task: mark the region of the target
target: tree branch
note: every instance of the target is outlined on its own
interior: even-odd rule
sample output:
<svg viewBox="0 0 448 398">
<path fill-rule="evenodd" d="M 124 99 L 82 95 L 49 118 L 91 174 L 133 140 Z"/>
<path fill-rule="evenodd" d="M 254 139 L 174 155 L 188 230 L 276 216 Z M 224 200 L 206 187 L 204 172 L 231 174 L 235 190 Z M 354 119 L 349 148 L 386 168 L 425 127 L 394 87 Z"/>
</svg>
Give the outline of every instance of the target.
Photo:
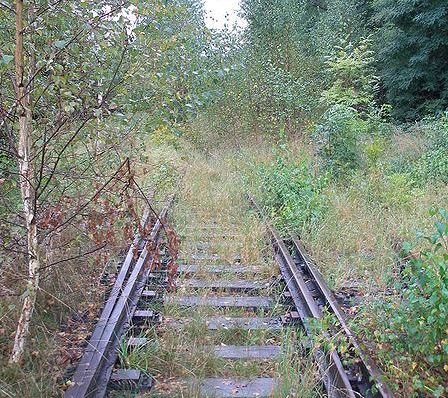
<svg viewBox="0 0 448 398">
<path fill-rule="evenodd" d="M 41 270 L 47 269 L 54 266 L 68 261 L 77 259 L 88 255 L 96 252 L 106 247 L 108 242 L 104 242 L 101 246 L 96 247 L 91 250 L 88 251 L 75 256 L 60 260 L 52 263 L 45 266 L 41 267 Z"/>
</svg>

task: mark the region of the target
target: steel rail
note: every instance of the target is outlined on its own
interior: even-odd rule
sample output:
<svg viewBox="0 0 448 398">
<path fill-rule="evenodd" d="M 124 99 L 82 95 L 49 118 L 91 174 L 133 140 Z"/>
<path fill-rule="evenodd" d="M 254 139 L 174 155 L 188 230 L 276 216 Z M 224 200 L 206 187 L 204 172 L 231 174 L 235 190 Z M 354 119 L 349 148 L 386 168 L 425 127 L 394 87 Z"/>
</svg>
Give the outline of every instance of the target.
<svg viewBox="0 0 448 398">
<path fill-rule="evenodd" d="M 293 233 L 289 232 L 293 248 L 304 270 L 311 278 L 317 287 L 321 295 L 325 298 L 325 302 L 329 307 L 327 307 L 336 317 L 345 334 L 353 346 L 361 361 L 362 379 L 356 381 L 359 385 L 358 389 L 362 391 L 364 394 L 368 395 L 374 385 L 378 389 L 378 393 L 372 396 L 378 396 L 384 398 L 392 398 L 393 394 L 383 380 L 382 372 L 373 360 L 365 351 L 355 335 L 351 330 L 347 324 L 346 318 L 344 313 L 331 290 L 327 286 L 321 274 L 315 267 L 307 255 L 302 244 L 297 236 Z"/>
<path fill-rule="evenodd" d="M 267 227 L 271 235 L 271 242 L 276 252 L 276 256 L 282 275 L 291 294 L 295 306 L 300 316 L 303 325 L 308 335 L 313 335 L 313 331 L 309 322 L 310 318 L 322 319 L 323 315 L 321 310 L 317 305 L 307 287 L 305 282 L 295 267 L 295 263 L 277 231 L 270 226 Z M 312 350 L 323 378 L 325 387 L 330 398 L 356 398 L 356 397 L 337 351 L 333 350 L 328 354 L 321 350 Z"/>
<path fill-rule="evenodd" d="M 149 271 L 145 269 L 145 265 L 151 260 L 152 254 L 145 246 L 136 262 L 132 260 L 135 246 L 139 241 L 139 237 L 136 237 L 128 252 L 125 263 L 119 274 L 121 284 L 114 291 L 114 296 L 106 305 L 100 318 L 101 322 L 97 327 L 89 342 L 89 346 L 79 364 L 73 379 L 73 383 L 64 394 L 64 398 L 99 398 L 105 396 L 110 375 L 117 356 L 117 346 L 127 324 L 131 319 L 144 286 L 145 278 Z M 173 193 L 168 200 L 151 231 L 148 241 L 157 242 L 163 225 L 162 221 L 166 216 L 175 196 Z M 132 270 L 123 288 L 124 279 L 132 268 Z"/>
<path fill-rule="evenodd" d="M 108 298 L 86 348 L 73 377 L 73 382 L 76 386 L 82 383 L 84 375 L 89 367 L 97 345 L 100 340 L 110 316 L 116 304 L 118 298 L 123 289 L 123 285 L 129 273 L 129 271 L 134 266 L 136 261 L 134 253 L 141 245 L 143 240 L 138 231 L 128 250 L 125 260 L 124 260 Z M 150 211 L 149 207 L 146 207 L 140 223 L 140 228 L 145 229 L 148 223 Z M 75 395 L 71 395 L 75 388 L 70 387 L 65 394 L 66 397 L 77 396 Z"/>
<path fill-rule="evenodd" d="M 336 349 L 326 353 L 322 350 L 312 350 L 319 367 L 329 398 L 353 398 L 361 396 L 368 398 L 393 398 L 392 394 L 381 379 L 381 371 L 362 349 L 347 325 L 341 309 L 333 295 L 326 285 L 323 279 L 306 256 L 302 246 L 296 236 L 291 236 L 290 240 L 293 245 L 293 251 L 298 258 L 299 267 L 294 260 L 293 253 L 287 247 L 280 235 L 267 220 L 262 210 L 252 197 L 248 197 L 251 203 L 264 222 L 270 237 L 270 242 L 275 251 L 275 257 L 279 265 L 280 270 L 290 292 L 295 307 L 300 317 L 306 333 L 312 337 L 314 333 L 310 326 L 309 318 L 322 319 L 323 315 L 322 307 L 329 308 L 336 316 L 349 340 L 352 344 L 362 364 L 363 376 L 360 380 L 349 378 Z M 307 283 L 311 279 L 318 288 L 318 301 L 314 298 Z M 303 266 L 309 279 L 305 280 L 301 266 Z M 327 338 L 332 338 L 328 333 L 324 333 Z"/>
</svg>

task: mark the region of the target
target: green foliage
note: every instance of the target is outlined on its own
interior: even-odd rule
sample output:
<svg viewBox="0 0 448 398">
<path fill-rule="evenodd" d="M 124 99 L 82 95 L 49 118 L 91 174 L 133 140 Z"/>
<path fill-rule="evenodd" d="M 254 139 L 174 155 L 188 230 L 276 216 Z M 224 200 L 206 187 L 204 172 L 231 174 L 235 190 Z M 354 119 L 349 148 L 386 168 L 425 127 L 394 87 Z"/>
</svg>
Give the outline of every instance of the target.
<svg viewBox="0 0 448 398">
<path fill-rule="evenodd" d="M 374 105 L 374 98 L 378 83 L 378 78 L 374 74 L 374 70 L 372 65 L 374 60 L 374 53 L 371 49 L 371 38 L 362 39 L 358 45 L 348 42 L 344 39 L 341 46 L 336 47 L 336 53 L 328 58 L 326 62 L 329 73 L 333 80 L 332 86 L 324 91 L 322 95 L 322 100 L 328 105 L 341 104 L 361 110 L 366 110 L 370 108 Z"/>
<path fill-rule="evenodd" d="M 430 130 L 426 136 L 425 147 L 426 145 L 425 151 L 417 161 L 412 171 L 413 176 L 418 180 L 425 182 L 441 182 L 447 184 L 448 182 L 448 114 L 438 120 L 432 121 L 429 125 Z"/>
<path fill-rule="evenodd" d="M 367 132 L 368 126 L 366 122 L 361 119 L 357 111 L 350 107 L 343 105 L 334 105 L 325 112 L 315 130 L 314 137 L 319 147 L 319 153 L 323 162 L 323 166 L 330 171 L 337 177 L 347 175 L 359 167 L 361 160 L 359 145 L 360 137 Z"/>
<path fill-rule="evenodd" d="M 408 174 L 395 173 L 384 176 L 383 182 L 380 186 L 378 191 L 379 195 L 379 200 L 385 208 L 395 208 L 407 205 L 417 192 L 413 189 L 415 184 Z"/>
<path fill-rule="evenodd" d="M 321 101 L 329 108 L 325 111 L 315 129 L 314 137 L 319 147 L 319 152 L 325 168 L 329 170 L 337 177 L 346 175 L 357 169 L 362 164 L 361 142 L 368 136 L 376 137 L 371 144 L 365 148 L 368 164 L 376 163 L 382 151 L 380 147 L 381 140 L 387 131 L 385 119 L 388 110 L 387 106 L 377 107 L 375 103 L 375 95 L 378 87 L 378 79 L 374 74 L 373 64 L 375 55 L 371 49 L 371 39 L 360 39 L 358 46 L 342 39 L 342 46 L 337 46 L 334 55 L 327 58 L 328 73 L 333 83 L 322 94 Z"/>
<path fill-rule="evenodd" d="M 273 2 L 269 0 L 243 0 L 242 4 L 243 14 L 248 22 L 248 28 L 245 33 L 247 45 L 242 48 L 246 53 L 246 74 L 242 75 L 240 84 L 244 82 L 250 103 L 251 112 L 254 112 L 253 118 L 267 126 L 278 126 L 285 127 L 289 133 L 302 122 L 304 114 L 308 116 L 316 113 L 322 91 L 326 83 L 325 57 L 338 42 L 342 36 L 357 40 L 359 33 L 356 19 L 357 11 L 356 1 L 329 0 L 325 2 L 312 2 L 305 0 L 284 0 Z"/>
<path fill-rule="evenodd" d="M 317 176 L 310 165 L 309 160 L 303 152 L 299 161 L 291 159 L 288 153 L 287 147 L 283 145 L 278 153 L 274 162 L 266 165 L 262 165 L 258 171 L 259 185 L 263 205 L 270 211 L 270 217 L 282 226 L 286 225 L 299 231 L 308 228 L 315 223 L 325 208 L 325 198 L 322 191 L 326 183 L 326 178 Z"/>
<path fill-rule="evenodd" d="M 414 196 L 419 193 L 414 188 L 415 184 L 412 178 L 407 173 L 394 173 L 386 175 L 379 173 L 374 173 L 371 177 L 368 189 L 368 196 L 370 200 L 379 203 L 383 209 L 393 209 L 402 208 L 408 205 Z"/>
<path fill-rule="evenodd" d="M 173 126 L 164 125 L 160 125 L 154 130 L 150 134 L 150 138 L 151 142 L 157 146 L 162 145 L 169 145 L 176 149 L 180 148 L 179 138 L 181 134 L 181 131 L 177 129 Z"/>
<path fill-rule="evenodd" d="M 322 313 L 322 318 L 309 318 L 310 336 L 314 343 L 314 350 L 322 349 L 325 353 L 329 354 L 336 351 L 339 355 L 344 366 L 353 366 L 354 359 L 358 356 L 355 347 L 351 344 L 350 340 L 346 334 L 342 332 L 342 327 L 336 316 L 325 307 L 324 306 Z"/>
<path fill-rule="evenodd" d="M 371 169 L 365 170 L 361 170 L 350 179 L 351 185 L 358 188 L 352 193 L 359 201 L 367 204 L 371 207 L 377 207 L 383 211 L 385 210 L 396 211 L 400 209 L 410 210 L 409 206 L 413 199 L 419 196 L 421 192 L 416 186 L 415 182 L 412 178 L 409 173 L 398 173 L 398 172 L 386 174 L 381 168 L 374 167 Z"/>
<path fill-rule="evenodd" d="M 373 140 L 365 145 L 364 150 L 367 165 L 370 167 L 376 167 L 386 151 L 387 141 L 384 137 L 377 137 L 379 136 L 373 138 Z"/>
<path fill-rule="evenodd" d="M 171 193 L 173 188 L 179 181 L 181 174 L 181 162 L 179 154 L 173 145 L 169 145 L 167 141 L 163 141 L 158 145 L 153 145 L 148 155 L 143 157 L 144 164 L 149 169 L 146 177 L 151 183 L 151 188 L 156 194 L 158 199 L 163 201 Z"/>
<path fill-rule="evenodd" d="M 374 325 L 370 325 L 370 338 L 375 340 L 377 345 L 377 355 L 387 370 L 392 380 L 396 378 L 407 387 L 410 397 L 415 397 L 420 395 L 440 397 L 448 393 L 443 380 L 448 368 L 448 340 L 447 336 L 448 310 L 447 304 L 448 300 L 448 211 L 441 209 L 438 214 L 440 220 L 435 223 L 435 232 L 423 238 L 430 246 L 422 249 L 415 255 L 411 243 L 404 243 L 404 258 L 409 261 L 403 273 L 403 283 L 397 287 L 401 293 L 401 299 L 388 302 L 380 302 L 374 306 L 375 318 Z M 408 369 L 406 373 L 400 371 L 400 369 Z M 419 234 L 420 240 L 423 234 Z"/>
<path fill-rule="evenodd" d="M 317 104 L 313 102 L 313 97 L 311 93 L 311 82 L 305 82 L 301 79 L 296 77 L 292 72 L 277 65 L 273 62 L 268 60 L 257 66 L 261 69 L 258 72 L 259 80 L 253 83 L 252 90 L 256 92 L 256 100 L 262 111 L 272 119 L 283 122 L 305 112 L 310 112 Z"/>
<path fill-rule="evenodd" d="M 374 20 L 379 28 L 379 33 L 376 39 L 379 61 L 379 70 L 387 92 L 387 101 L 394 106 L 393 114 L 399 118 L 414 119 L 423 115 L 428 112 L 432 113 L 443 111 L 448 105 L 448 34 L 446 28 L 448 24 L 448 3 L 444 1 L 400 0 L 373 0 L 375 15 Z"/>
<path fill-rule="evenodd" d="M 435 148 L 428 152 L 423 155 L 418 164 L 414 172 L 418 178 L 422 178 L 426 180 L 433 181 L 441 181 L 448 184 L 448 152 L 446 148 L 441 147 L 439 148 Z"/>
<path fill-rule="evenodd" d="M 423 186 L 429 183 L 436 185 L 444 184 L 448 184 L 448 115 L 444 114 L 441 118 L 427 117 L 415 124 L 402 126 L 402 132 L 397 137 L 399 141 L 399 145 L 405 147 L 398 153 L 394 154 L 393 158 L 389 160 L 389 171 L 396 172 L 408 173 L 418 185 Z"/>
<path fill-rule="evenodd" d="M 23 35 L 24 51 L 24 85 L 30 87 L 32 122 L 30 127 L 32 182 L 37 191 L 36 205 L 40 212 L 56 203 L 62 195 L 78 195 L 87 199 L 93 187 L 91 181 L 100 169 L 106 174 L 123 160 L 108 151 L 114 140 L 119 141 L 124 152 L 123 130 L 118 128 L 123 115 L 118 110 L 127 100 L 123 95 L 123 86 L 128 76 L 125 71 L 130 67 L 128 55 L 129 44 L 126 29 L 129 24 L 129 6 L 117 1 L 100 1 L 93 2 L 65 1 L 50 6 L 47 1 L 25 2 L 23 15 L 25 30 Z M 10 139 L 0 142 L 1 151 L 5 147 L 7 156 L 15 160 L 8 163 L 1 161 L 7 175 L 14 183 L 14 189 L 18 190 L 15 154 L 18 140 L 18 126 L 16 92 L 13 82 L 15 64 L 11 61 L 0 68 L 1 92 L 0 108 L 6 111 L 1 121 L 1 135 Z M 0 29 L 0 53 L 10 54 L 14 53 L 14 13 L 1 6 L 0 21 L 8 29 Z M 4 187 L 0 186 L 1 196 L 12 195 L 13 184 Z M 106 124 L 109 117 L 116 120 L 113 128 Z M 6 206 L 12 218 L 17 208 Z M 15 193 L 14 199 L 19 199 L 19 193 Z M 101 158 L 101 153 L 109 156 Z M 7 114 L 11 108 L 13 113 Z"/>
<path fill-rule="evenodd" d="M 197 0 L 178 0 L 167 2 L 162 0 L 140 2 L 139 7 L 139 15 L 134 32 L 136 38 L 131 55 L 134 62 L 131 103 L 131 112 L 146 112 L 147 124 L 152 122 L 152 128 L 156 128 L 161 124 L 175 124 L 184 123 L 191 119 L 210 97 L 209 82 L 217 73 L 211 66 L 207 56 L 210 45 L 210 37 L 202 18 L 202 5 Z"/>
</svg>

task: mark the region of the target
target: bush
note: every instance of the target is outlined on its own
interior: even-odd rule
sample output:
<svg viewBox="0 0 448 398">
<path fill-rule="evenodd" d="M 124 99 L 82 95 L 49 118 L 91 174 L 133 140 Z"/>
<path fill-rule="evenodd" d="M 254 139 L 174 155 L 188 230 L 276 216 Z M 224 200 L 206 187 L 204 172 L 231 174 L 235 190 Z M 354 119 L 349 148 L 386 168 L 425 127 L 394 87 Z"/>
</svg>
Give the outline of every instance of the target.
<svg viewBox="0 0 448 398">
<path fill-rule="evenodd" d="M 336 48 L 335 54 L 327 58 L 328 71 L 333 79 L 333 85 L 322 93 L 322 101 L 328 105 L 341 104 L 346 106 L 353 107 L 360 111 L 366 111 L 370 109 L 374 103 L 375 94 L 378 88 L 378 84 L 379 78 L 374 75 L 374 52 L 370 49 L 372 44 L 370 38 L 362 38 L 357 46 L 343 39 L 342 46 Z"/>
<path fill-rule="evenodd" d="M 372 335 L 367 337 L 376 341 L 376 352 L 391 378 L 402 386 L 410 398 L 418 395 L 441 397 L 448 391 L 444 386 L 444 380 L 448 371 L 448 339 L 447 335 L 448 311 L 448 211 L 439 209 L 440 220 L 436 222 L 434 234 L 424 237 L 424 241 L 429 242 L 429 248 L 425 248 L 414 254 L 412 245 L 406 242 L 404 246 L 404 256 L 408 263 L 403 273 L 403 282 L 397 287 L 401 294 L 401 299 L 384 302 L 374 305 L 374 320 L 368 329 Z"/>
<path fill-rule="evenodd" d="M 401 207 L 410 203 L 412 199 L 417 193 L 414 189 L 414 183 L 408 174 L 398 173 L 393 173 L 384 177 L 383 183 L 378 192 L 380 201 L 386 208 L 394 208 Z"/>
<path fill-rule="evenodd" d="M 423 181 L 431 181 L 448 183 L 448 111 L 442 119 L 430 121 L 428 125 L 429 129 L 426 138 L 425 151 L 416 163 L 413 173 L 416 179 Z"/>
<path fill-rule="evenodd" d="M 314 171 L 309 164 L 309 160 L 304 153 L 300 161 L 289 160 L 287 153 L 279 153 L 275 161 L 270 164 L 261 166 L 258 171 L 261 197 L 263 205 L 269 209 L 271 218 L 282 226 L 286 225 L 297 230 L 307 228 L 314 223 L 318 219 L 325 207 L 325 201 L 322 191 L 326 181 L 325 177 L 317 177 Z"/>
<path fill-rule="evenodd" d="M 376 167 L 381 159 L 384 155 L 386 150 L 387 144 L 387 140 L 383 137 L 374 137 L 373 140 L 365 145 L 364 149 L 364 153 L 366 160 L 367 165 L 370 167 Z"/>
<path fill-rule="evenodd" d="M 176 149 L 169 145 L 159 144 L 160 145 L 150 147 L 146 156 L 142 159 L 144 167 L 145 179 L 150 184 L 151 190 L 156 194 L 156 199 L 164 201 L 166 199 L 167 195 L 172 193 L 174 187 L 177 185 L 181 175 L 182 159 Z"/>
<path fill-rule="evenodd" d="M 179 138 L 181 134 L 180 130 L 173 126 L 169 126 L 165 124 L 164 125 L 160 125 L 155 129 L 153 131 L 150 136 L 151 143 L 157 146 L 169 145 L 179 150 L 180 146 Z"/>
<path fill-rule="evenodd" d="M 316 127 L 314 135 L 316 141 L 319 147 L 319 154 L 322 160 L 324 168 L 332 172 L 336 177 L 346 175 L 357 169 L 360 165 L 361 161 L 359 146 L 360 137 L 366 133 L 368 128 L 367 122 L 363 121 L 356 110 L 350 107 L 343 105 L 335 105 L 328 109 L 324 114 L 320 122 Z"/>
<path fill-rule="evenodd" d="M 363 203 L 375 205 L 385 210 L 409 209 L 414 198 L 421 194 L 421 191 L 416 187 L 414 182 L 408 173 L 397 173 L 385 174 L 380 170 L 375 168 L 367 172 L 359 172 L 350 179 L 351 186 L 356 187 L 352 194 L 359 199 Z"/>
</svg>

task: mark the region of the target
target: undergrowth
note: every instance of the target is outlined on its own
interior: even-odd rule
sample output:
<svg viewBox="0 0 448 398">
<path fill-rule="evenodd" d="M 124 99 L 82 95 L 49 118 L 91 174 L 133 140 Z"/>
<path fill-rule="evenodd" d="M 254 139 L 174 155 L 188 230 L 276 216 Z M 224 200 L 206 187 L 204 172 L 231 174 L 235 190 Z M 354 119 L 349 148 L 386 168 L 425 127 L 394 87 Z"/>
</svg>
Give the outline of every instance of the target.
<svg viewBox="0 0 448 398">
<path fill-rule="evenodd" d="M 260 165 L 257 170 L 258 193 L 262 204 L 268 211 L 270 217 L 280 228 L 286 226 L 298 231 L 309 228 L 316 223 L 325 210 L 326 201 L 323 190 L 327 182 L 326 178 L 318 175 L 313 167 L 309 158 L 303 151 L 295 154 L 291 151 L 286 143 L 282 143 L 275 151 L 275 159 L 268 163 Z"/>
<path fill-rule="evenodd" d="M 403 257 L 407 264 L 402 273 L 402 280 L 395 285 L 396 295 L 384 300 L 376 300 L 364 309 L 365 314 L 359 317 L 359 331 L 370 341 L 375 342 L 374 354 L 385 369 L 391 386 L 405 395 L 399 396 L 417 397 L 421 394 L 437 397 L 447 396 L 448 391 L 446 385 L 448 370 L 448 310 L 447 306 L 448 298 L 448 211 L 441 209 L 438 213 L 439 219 L 435 224 L 433 233 L 426 235 L 419 231 L 416 244 L 404 243 Z"/>
<path fill-rule="evenodd" d="M 260 161 L 257 168 L 257 196 L 278 228 L 290 228 L 300 235 L 331 289 L 355 288 L 364 303 L 362 309 L 354 306 L 354 326 L 365 339 L 374 343 L 372 354 L 384 370 L 389 383 L 397 397 L 446 396 L 448 340 L 446 307 L 448 300 L 447 275 L 447 242 L 446 211 L 440 211 L 439 217 L 446 218 L 436 223 L 436 233 L 425 238 L 431 247 L 416 251 L 406 244 L 416 228 L 429 229 L 434 215 L 428 216 L 428 209 L 445 207 L 447 191 L 445 167 L 447 162 L 445 133 L 446 123 L 445 119 L 426 120 L 416 125 L 391 129 L 387 127 L 380 131 L 370 124 L 372 120 L 359 118 L 354 109 L 347 123 L 341 123 L 337 114 L 335 123 L 322 120 L 323 125 L 311 128 L 313 141 L 306 145 L 298 145 L 291 140 L 276 147 L 273 159 Z M 402 273 L 402 248 L 407 249 L 409 264 Z M 316 129 L 327 141 L 316 142 Z M 314 156 L 304 151 L 304 147 L 314 148 Z M 319 129 L 331 128 L 326 136 Z"/>
</svg>

